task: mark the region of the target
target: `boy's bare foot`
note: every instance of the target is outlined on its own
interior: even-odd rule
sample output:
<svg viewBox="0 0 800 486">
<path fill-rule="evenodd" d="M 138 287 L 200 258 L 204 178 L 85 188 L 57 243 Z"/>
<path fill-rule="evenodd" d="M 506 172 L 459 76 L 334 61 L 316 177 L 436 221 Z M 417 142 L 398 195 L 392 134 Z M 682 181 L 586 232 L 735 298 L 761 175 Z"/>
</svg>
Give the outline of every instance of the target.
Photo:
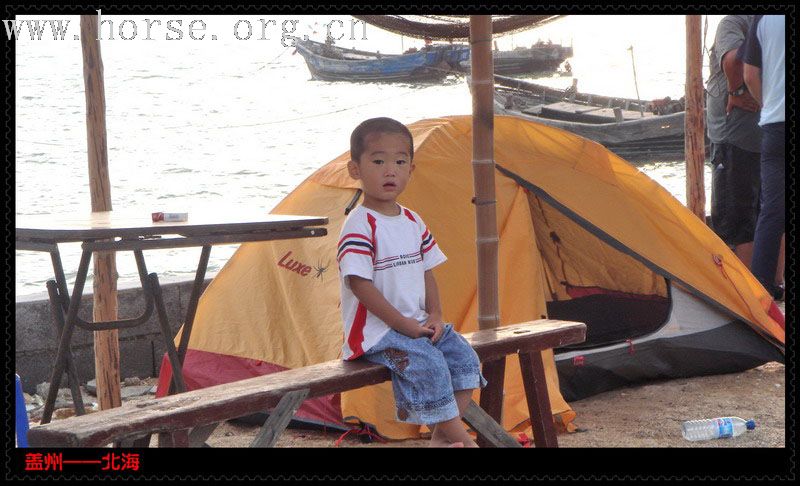
<svg viewBox="0 0 800 486">
<path fill-rule="evenodd" d="M 446 440 L 442 439 L 436 440 L 432 439 L 429 445 L 430 448 L 449 448 L 451 447 L 462 448 L 466 445 L 462 442 L 450 442 Z"/>
</svg>

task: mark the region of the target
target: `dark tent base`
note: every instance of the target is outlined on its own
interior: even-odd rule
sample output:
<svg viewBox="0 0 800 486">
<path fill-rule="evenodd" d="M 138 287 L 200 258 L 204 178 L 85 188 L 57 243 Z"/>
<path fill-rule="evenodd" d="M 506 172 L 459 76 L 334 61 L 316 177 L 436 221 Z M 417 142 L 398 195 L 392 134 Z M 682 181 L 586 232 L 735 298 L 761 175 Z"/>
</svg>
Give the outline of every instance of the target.
<svg viewBox="0 0 800 486">
<path fill-rule="evenodd" d="M 612 349 L 601 349 L 589 350 L 577 356 L 572 351 L 566 356 L 567 351 L 555 355 L 561 391 L 565 400 L 569 402 L 582 399 L 603 392 L 652 380 L 682 378 L 697 376 L 741 372 L 771 361 L 784 362 L 784 356 L 776 348 L 761 337 L 747 325 L 738 320 L 726 325 L 705 331 L 673 337 L 664 337 L 630 345 L 617 346 Z"/>
</svg>

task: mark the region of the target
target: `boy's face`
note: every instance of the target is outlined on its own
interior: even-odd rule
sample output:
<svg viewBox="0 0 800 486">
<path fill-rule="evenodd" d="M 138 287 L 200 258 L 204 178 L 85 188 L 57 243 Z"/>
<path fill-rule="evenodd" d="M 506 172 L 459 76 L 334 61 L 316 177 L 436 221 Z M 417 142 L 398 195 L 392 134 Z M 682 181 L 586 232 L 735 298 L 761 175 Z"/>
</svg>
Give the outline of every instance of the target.
<svg viewBox="0 0 800 486">
<path fill-rule="evenodd" d="M 366 202 L 387 203 L 394 203 L 405 188 L 409 180 L 414 167 L 410 155 L 410 141 L 406 135 L 399 133 L 378 133 L 369 133 L 365 138 L 365 148 L 357 162 L 352 160 L 348 164 L 349 174 L 355 179 L 361 180 Z"/>
</svg>

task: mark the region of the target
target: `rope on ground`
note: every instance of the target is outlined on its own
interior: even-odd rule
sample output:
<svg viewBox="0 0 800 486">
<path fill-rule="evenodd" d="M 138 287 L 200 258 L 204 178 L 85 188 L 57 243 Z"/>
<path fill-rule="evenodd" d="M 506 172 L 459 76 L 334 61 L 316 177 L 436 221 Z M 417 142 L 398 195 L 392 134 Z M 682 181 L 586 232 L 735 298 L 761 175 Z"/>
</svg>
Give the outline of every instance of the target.
<svg viewBox="0 0 800 486">
<path fill-rule="evenodd" d="M 292 47 L 291 46 L 287 46 L 280 54 L 262 66 L 255 70 L 257 72 L 263 69 L 267 66 L 273 63 Z"/>
</svg>

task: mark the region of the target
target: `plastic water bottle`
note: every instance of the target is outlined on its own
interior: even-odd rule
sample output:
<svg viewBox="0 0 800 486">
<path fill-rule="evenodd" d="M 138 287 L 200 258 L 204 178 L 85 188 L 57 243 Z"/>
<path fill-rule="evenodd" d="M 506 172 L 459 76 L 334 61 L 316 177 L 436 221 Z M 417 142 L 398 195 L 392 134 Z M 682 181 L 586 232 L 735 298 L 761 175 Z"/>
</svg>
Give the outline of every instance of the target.
<svg viewBox="0 0 800 486">
<path fill-rule="evenodd" d="M 721 417 L 719 418 L 686 421 L 682 425 L 682 433 L 684 438 L 691 441 L 695 441 L 734 437 L 742 434 L 747 430 L 754 430 L 756 423 L 752 420 L 747 420 L 737 417 Z"/>
</svg>

